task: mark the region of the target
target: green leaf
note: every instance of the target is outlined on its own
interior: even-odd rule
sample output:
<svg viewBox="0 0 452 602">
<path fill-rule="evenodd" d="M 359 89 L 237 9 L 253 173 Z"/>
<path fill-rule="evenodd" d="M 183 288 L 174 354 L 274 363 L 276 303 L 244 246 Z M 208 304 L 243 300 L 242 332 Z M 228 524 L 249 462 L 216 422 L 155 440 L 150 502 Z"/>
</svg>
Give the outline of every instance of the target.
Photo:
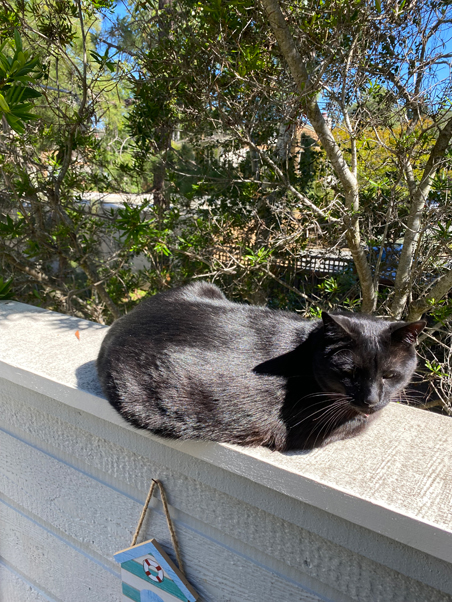
<svg viewBox="0 0 452 602">
<path fill-rule="evenodd" d="M 21 51 L 17 53 L 17 59 L 19 63 L 20 66 L 24 66 L 26 62 L 26 58 L 25 54 Z"/>
<path fill-rule="evenodd" d="M 0 92 L 0 110 L 4 113 L 10 113 L 10 109 L 6 101 L 4 96 Z"/>
<path fill-rule="evenodd" d="M 36 83 L 36 79 L 34 77 L 24 76 L 19 76 L 15 75 L 14 78 L 15 81 L 18 82 L 26 84 L 34 84 Z"/>
<path fill-rule="evenodd" d="M 22 87 L 18 87 L 21 91 L 21 93 L 19 97 L 22 102 L 26 100 L 34 98 L 38 98 L 42 96 L 42 94 L 36 90 L 32 88 L 28 87 L 24 87 L 20 86 Z"/>
<path fill-rule="evenodd" d="M 15 109 L 13 115 L 15 117 L 22 121 L 33 121 L 39 119 L 39 116 L 33 114 L 26 111 L 18 110 Z"/>
<path fill-rule="evenodd" d="M 93 59 L 96 63 L 100 63 L 102 62 L 102 58 L 97 52 L 93 51 L 89 51 L 90 54 Z"/>
<path fill-rule="evenodd" d="M 21 38 L 21 37 L 17 29 L 15 29 L 14 32 L 14 36 L 15 44 L 17 51 L 22 51 L 23 49 Z"/>
<path fill-rule="evenodd" d="M 9 72 L 11 68 L 12 61 L 10 62 L 9 58 L 2 53 L 0 53 L 0 61 L 6 72 L 9 73 Z"/>
<path fill-rule="evenodd" d="M 12 282 L 12 278 L 8 280 L 5 282 L 1 276 L 0 278 L 0 300 L 5 300 L 12 299 L 13 295 L 10 289 L 11 289 Z"/>
<path fill-rule="evenodd" d="M 4 115 L 7 122 L 14 131 L 19 134 L 23 134 L 25 131 L 25 129 L 23 125 L 19 119 L 15 117 L 8 113 Z"/>
<path fill-rule="evenodd" d="M 29 73 L 35 69 L 36 65 L 36 64 L 29 63 L 27 64 L 26 64 L 20 69 L 16 72 L 15 77 L 19 77 L 27 75 Z M 35 61 L 32 62 L 35 63 Z"/>
<path fill-rule="evenodd" d="M 381 1 L 379 0 L 375 0 L 375 4 L 377 12 L 381 14 L 382 10 L 381 5 Z"/>
</svg>

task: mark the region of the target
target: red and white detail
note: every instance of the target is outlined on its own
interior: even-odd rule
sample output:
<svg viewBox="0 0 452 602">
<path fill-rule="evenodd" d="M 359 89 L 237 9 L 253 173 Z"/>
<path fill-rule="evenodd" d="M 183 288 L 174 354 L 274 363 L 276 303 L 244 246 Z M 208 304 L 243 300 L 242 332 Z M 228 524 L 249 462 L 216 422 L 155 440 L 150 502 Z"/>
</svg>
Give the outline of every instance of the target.
<svg viewBox="0 0 452 602">
<path fill-rule="evenodd" d="M 164 576 L 163 570 L 161 567 L 156 561 L 150 558 L 145 558 L 143 561 L 143 568 L 145 573 L 150 579 L 159 583 L 163 582 Z M 156 572 L 157 570 L 157 575 L 152 574 L 150 571 L 151 566 Z"/>
</svg>

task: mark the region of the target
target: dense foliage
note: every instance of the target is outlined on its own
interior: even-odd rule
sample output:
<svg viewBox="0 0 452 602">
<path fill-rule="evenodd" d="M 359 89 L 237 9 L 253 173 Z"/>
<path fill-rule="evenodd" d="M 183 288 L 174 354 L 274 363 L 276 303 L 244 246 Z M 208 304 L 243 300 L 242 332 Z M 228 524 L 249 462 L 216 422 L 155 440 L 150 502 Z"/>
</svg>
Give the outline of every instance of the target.
<svg viewBox="0 0 452 602">
<path fill-rule="evenodd" d="M 234 0 L 147 0 L 116 5 L 107 0 L 60 0 L 0 2 L 0 109 L 4 126 L 0 134 L 1 175 L 0 208 L 0 294 L 108 323 L 132 307 L 142 296 L 198 278 L 216 281 L 231 298 L 289 308 L 308 316 L 319 316 L 322 308 L 340 307 L 413 320 L 426 315 L 430 324 L 422 341 L 426 380 L 446 410 L 451 408 L 450 336 L 452 272 L 450 174 L 452 123 L 450 68 L 451 6 L 443 1 L 306 0 L 302 2 Z M 127 195 L 113 204 L 101 200 L 107 192 Z"/>
</svg>

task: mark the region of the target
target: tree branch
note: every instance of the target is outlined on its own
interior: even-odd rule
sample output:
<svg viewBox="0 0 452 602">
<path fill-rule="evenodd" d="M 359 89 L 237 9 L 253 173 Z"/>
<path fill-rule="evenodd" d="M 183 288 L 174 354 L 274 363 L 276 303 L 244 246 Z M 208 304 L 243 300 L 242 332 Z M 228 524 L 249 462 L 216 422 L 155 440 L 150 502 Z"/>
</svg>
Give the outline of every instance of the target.
<svg viewBox="0 0 452 602">
<path fill-rule="evenodd" d="M 407 321 L 414 321 L 419 320 L 425 311 L 432 307 L 433 301 L 438 301 L 444 297 L 452 288 L 452 270 L 450 270 L 445 274 L 439 278 L 426 295 L 418 299 L 410 305 L 407 318 Z"/>
<path fill-rule="evenodd" d="M 248 135 L 246 139 L 247 144 L 256 152 L 257 152 L 262 159 L 276 174 L 284 183 L 287 187 L 297 198 L 301 202 L 319 216 L 329 222 L 337 222 L 338 220 L 328 215 L 313 203 L 304 195 L 292 186 L 281 170 L 270 158 L 266 153 L 264 153 L 254 144 Z"/>
<path fill-rule="evenodd" d="M 409 287 L 413 265 L 413 260 L 421 228 L 421 222 L 425 206 L 436 171 L 448 148 L 452 135 L 452 116 L 441 131 L 427 161 L 421 180 L 412 198 L 400 259 L 395 282 L 395 293 L 391 311 L 394 318 L 400 319 L 404 310 L 409 293 Z M 410 182 L 410 190 L 413 189 L 414 184 Z"/>
</svg>

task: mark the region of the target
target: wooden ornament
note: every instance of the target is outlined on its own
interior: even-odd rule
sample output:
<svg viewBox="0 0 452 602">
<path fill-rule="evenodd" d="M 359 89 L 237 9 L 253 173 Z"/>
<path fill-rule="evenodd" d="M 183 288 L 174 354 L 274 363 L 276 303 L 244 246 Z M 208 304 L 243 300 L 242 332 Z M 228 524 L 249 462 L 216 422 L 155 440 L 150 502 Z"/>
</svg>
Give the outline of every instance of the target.
<svg viewBox="0 0 452 602">
<path fill-rule="evenodd" d="M 153 479 L 130 547 L 114 554 L 115 560 L 121 564 L 122 594 L 121 602 L 196 602 L 199 596 L 185 578 L 177 538 L 171 518 L 165 492 L 163 485 L 159 480 Z M 176 556 L 180 567 L 178 569 L 155 539 L 148 540 L 140 544 L 136 544 L 139 533 L 155 487 L 159 488 L 164 511 Z"/>
<path fill-rule="evenodd" d="M 122 594 L 121 602 L 196 602 L 199 596 L 184 577 L 155 539 L 144 542 L 114 554 L 115 560 L 121 564 Z"/>
</svg>

